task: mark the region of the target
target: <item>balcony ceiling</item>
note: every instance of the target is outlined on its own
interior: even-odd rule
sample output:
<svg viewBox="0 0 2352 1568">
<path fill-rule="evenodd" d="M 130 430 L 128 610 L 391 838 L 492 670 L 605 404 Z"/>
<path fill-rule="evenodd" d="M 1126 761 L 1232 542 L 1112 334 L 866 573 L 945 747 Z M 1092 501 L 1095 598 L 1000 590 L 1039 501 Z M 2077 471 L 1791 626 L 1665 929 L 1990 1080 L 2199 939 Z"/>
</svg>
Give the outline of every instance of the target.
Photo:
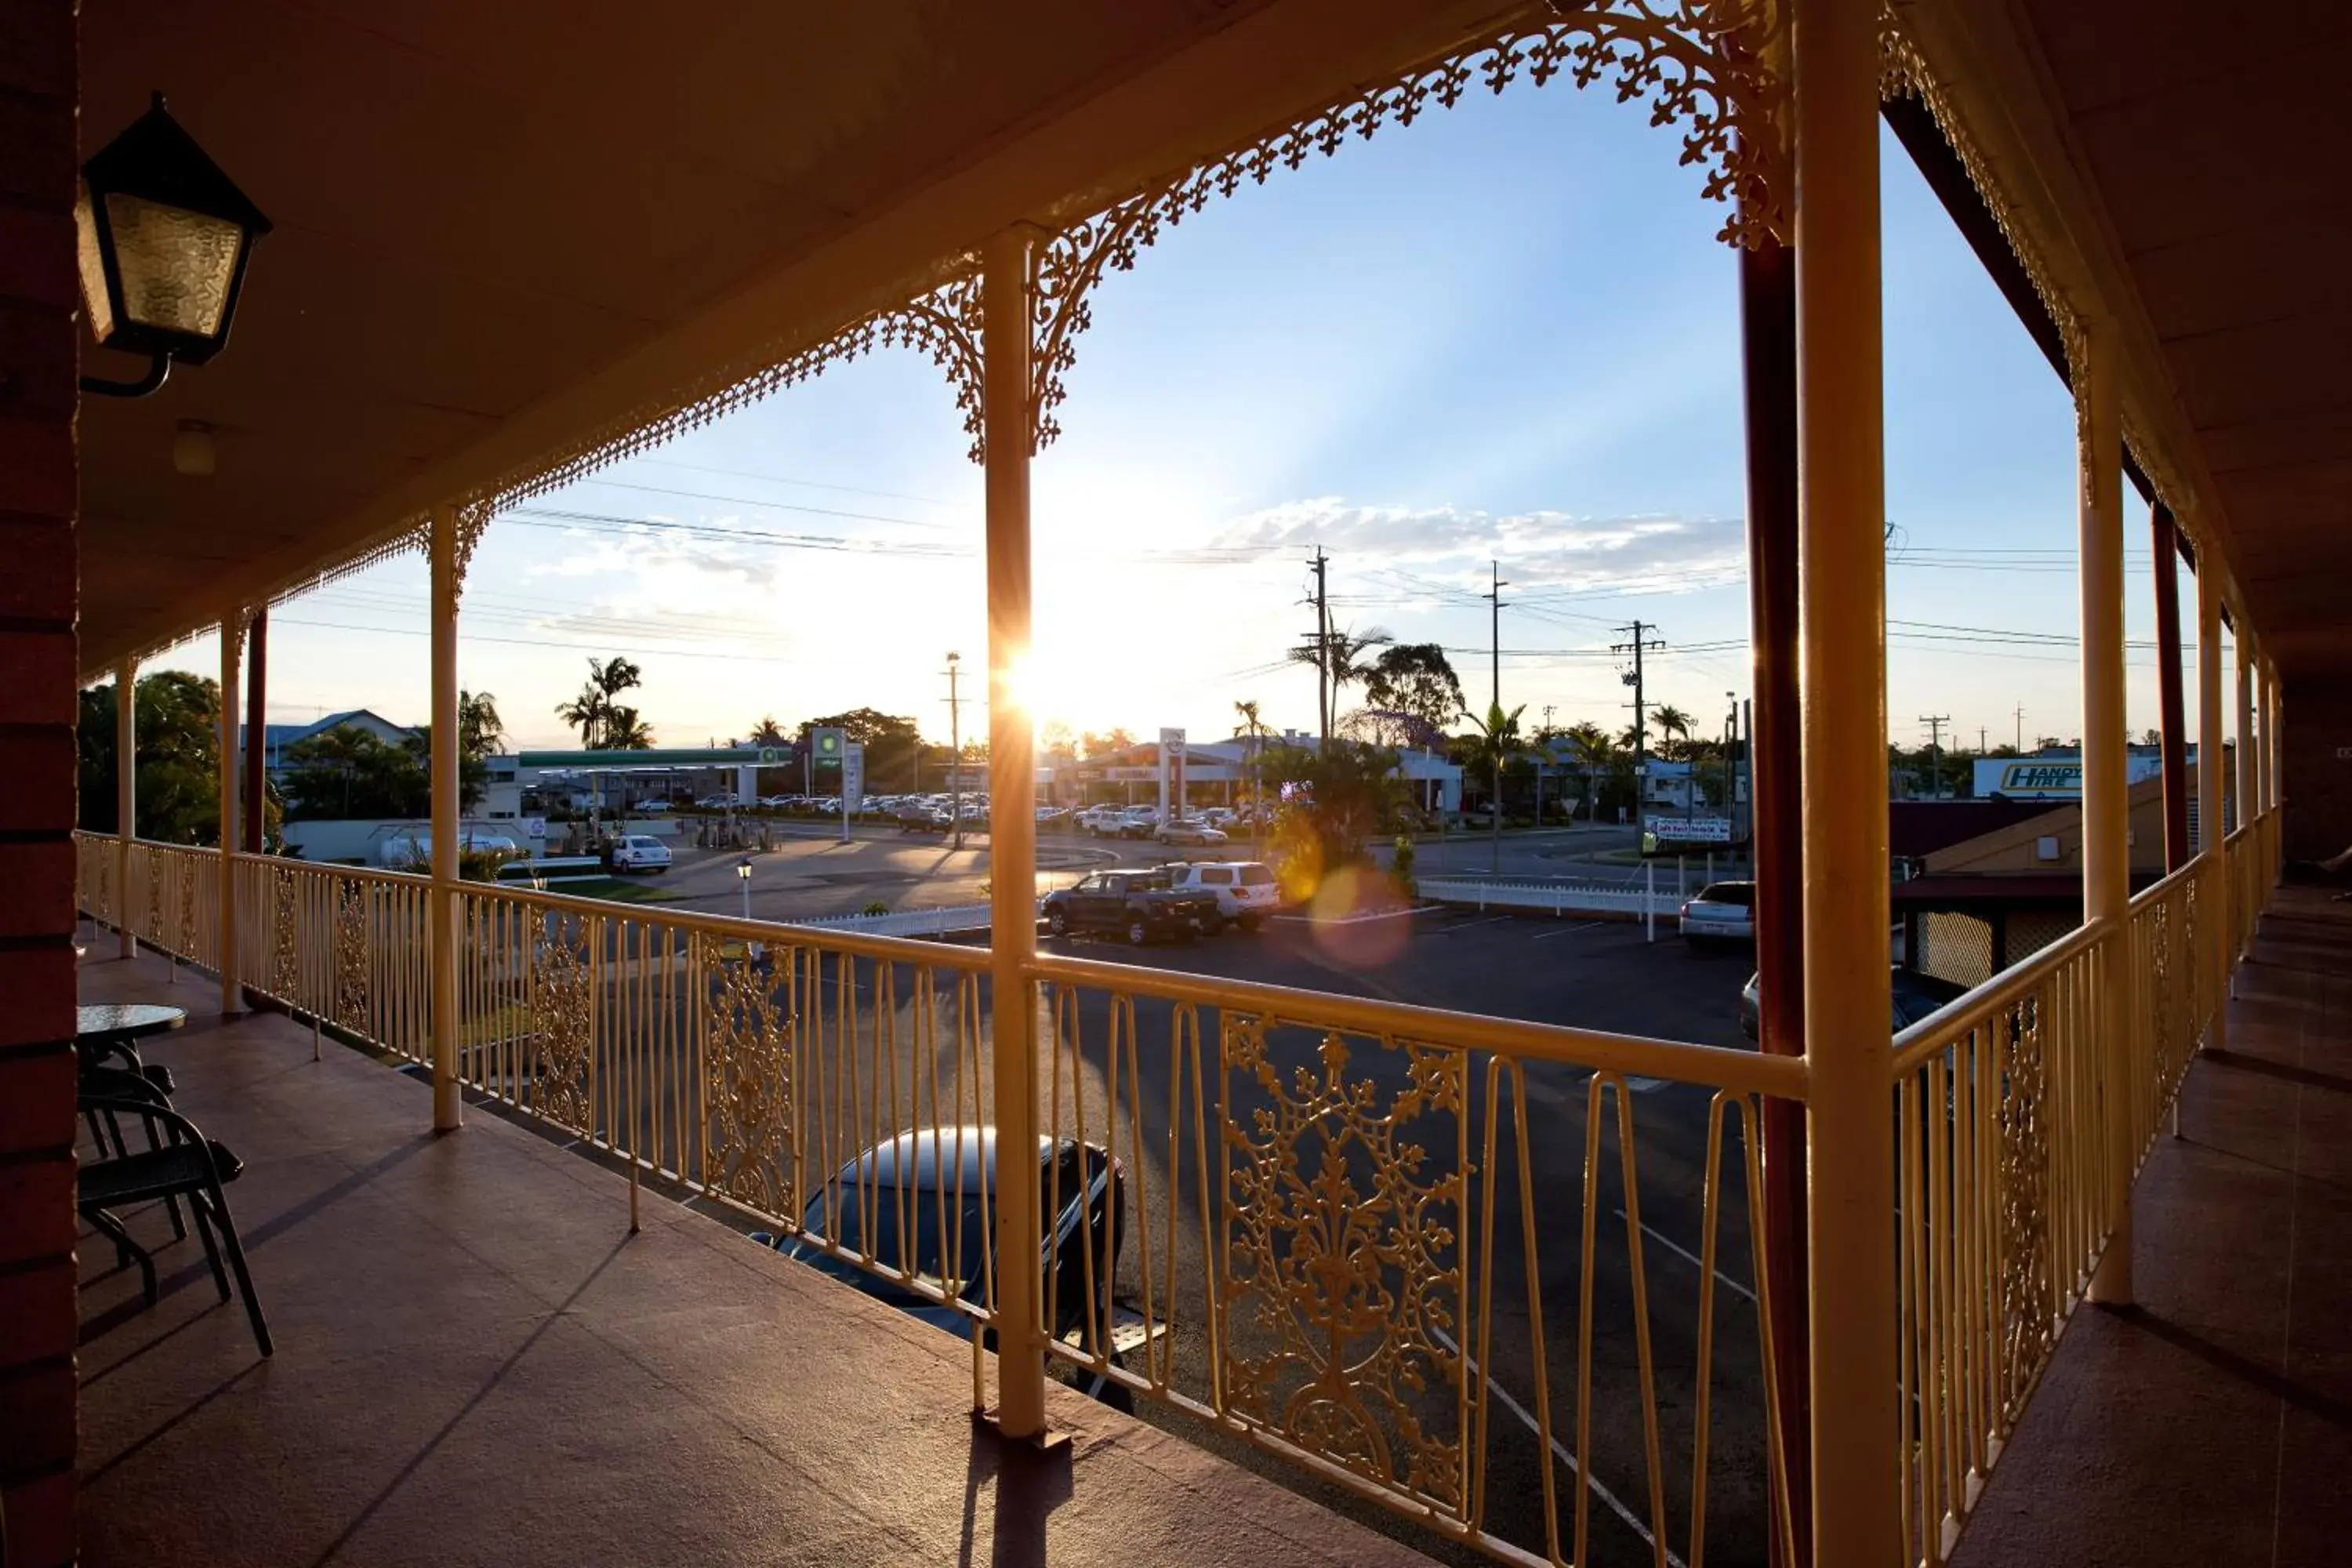
<svg viewBox="0 0 2352 1568">
<path fill-rule="evenodd" d="M 2281 0 L 2237 15 L 2184 0 L 2029 0 L 2024 9 L 2087 174 L 2097 191 L 2213 481 L 2233 563 L 2256 626 L 2286 679 L 2328 680 L 2352 674 L 2352 300 L 2342 281 L 2352 226 L 2340 166 L 2341 106 L 2309 69 L 2326 70 L 2352 47 L 2352 12 L 2333 0 Z"/>
<path fill-rule="evenodd" d="M 541 0 L 328 7 L 277 0 L 100 0 L 81 17 L 85 153 L 141 113 L 152 89 L 277 225 L 257 249 L 229 350 L 145 401 L 84 400 L 82 656 L 93 672 L 396 534 L 403 520 L 600 429 L 764 343 L 813 341 L 910 288 L 999 226 L 1105 181 L 1132 183 L 1188 160 L 1183 138 L 1255 134 L 1274 106 L 1318 101 L 1385 51 L 1444 42 L 1507 6 L 1390 0 L 1009 0 L 813 6 L 723 0 L 686 9 Z M 202 479 L 172 471 L 172 437 L 185 419 L 214 427 L 218 471 Z M 86 371 L 124 377 L 139 363 L 91 350 Z"/>
</svg>

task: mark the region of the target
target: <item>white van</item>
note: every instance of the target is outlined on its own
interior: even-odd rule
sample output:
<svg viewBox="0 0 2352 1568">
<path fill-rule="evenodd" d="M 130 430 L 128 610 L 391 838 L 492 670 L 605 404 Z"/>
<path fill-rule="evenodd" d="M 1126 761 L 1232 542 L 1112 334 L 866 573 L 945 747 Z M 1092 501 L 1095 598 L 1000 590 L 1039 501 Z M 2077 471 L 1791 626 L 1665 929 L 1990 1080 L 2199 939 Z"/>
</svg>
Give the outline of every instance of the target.
<svg viewBox="0 0 2352 1568">
<path fill-rule="evenodd" d="M 1179 890 L 1210 892 L 1216 897 L 1221 916 L 1248 931 L 1255 931 L 1265 918 L 1275 911 L 1280 901 L 1279 883 L 1269 867 L 1261 862 L 1201 862 L 1172 865 L 1165 868 L 1173 888 Z"/>
</svg>

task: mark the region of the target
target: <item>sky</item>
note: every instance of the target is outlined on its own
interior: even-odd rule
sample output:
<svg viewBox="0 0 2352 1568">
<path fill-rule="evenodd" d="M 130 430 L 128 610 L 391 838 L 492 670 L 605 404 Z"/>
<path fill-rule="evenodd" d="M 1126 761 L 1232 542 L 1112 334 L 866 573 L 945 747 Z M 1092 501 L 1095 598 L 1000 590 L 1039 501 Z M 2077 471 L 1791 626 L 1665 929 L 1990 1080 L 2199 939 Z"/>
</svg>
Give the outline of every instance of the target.
<svg viewBox="0 0 2352 1568">
<path fill-rule="evenodd" d="M 1685 708 L 1711 734 L 1748 680 L 1737 260 L 1674 135 L 1611 95 L 1558 84 L 1475 97 L 1212 205 L 1100 284 L 1058 416 L 1064 434 L 1033 466 L 1036 650 L 1030 668 L 1040 722 L 1223 737 L 1245 698 L 1276 727 L 1314 727 L 1315 672 L 1285 658 L 1313 626 L 1307 558 L 1326 549 L 1335 626 L 1444 645 L 1481 710 L 1491 692 L 1489 571 L 1500 570 L 1500 698 L 1533 722 L 1630 721 L 1618 645 L 1644 625 L 1648 700 Z M 949 652 L 961 654 L 964 735 L 985 732 L 982 486 L 947 383 L 923 354 L 886 349 L 499 518 L 473 559 L 461 615 L 461 683 L 493 694 L 517 746 L 571 742 L 553 708 L 581 687 L 589 657 L 625 654 L 646 672 L 637 702 L 662 745 L 702 745 L 864 705 L 908 716 L 946 739 Z M 1890 740 L 1916 745 L 1935 715 L 1962 745 L 2079 735 L 2074 423 L 2068 395 L 1897 145 L 1883 137 Z M 295 722 L 354 706 L 419 722 L 429 708 L 425 564 L 410 554 L 280 605 L 271 618 L 268 720 Z M 2128 721 L 2136 732 L 2158 723 L 2146 508 L 2126 493 Z M 214 673 L 217 645 L 199 638 L 155 662 Z"/>
</svg>

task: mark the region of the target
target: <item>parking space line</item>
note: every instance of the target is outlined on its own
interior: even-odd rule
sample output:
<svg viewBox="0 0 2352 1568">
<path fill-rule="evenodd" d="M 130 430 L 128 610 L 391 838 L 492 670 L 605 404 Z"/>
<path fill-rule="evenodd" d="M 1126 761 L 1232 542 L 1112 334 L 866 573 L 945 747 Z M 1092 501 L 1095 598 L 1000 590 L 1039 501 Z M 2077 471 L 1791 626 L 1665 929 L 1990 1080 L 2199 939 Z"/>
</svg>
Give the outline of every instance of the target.
<svg viewBox="0 0 2352 1568">
<path fill-rule="evenodd" d="M 1700 1258 L 1647 1224 L 1642 1222 L 1640 1228 L 1645 1236 L 1688 1263 L 1696 1268 L 1705 1267 Z M 1727 1275 L 1719 1268 L 1713 1271 L 1718 1282 L 1752 1302 L 1757 1300 L 1753 1289 Z M 1627 1215 L 1621 1206 L 1612 1212 L 1622 1222 Z"/>
<path fill-rule="evenodd" d="M 1537 933 L 1530 940 L 1545 940 L 1554 937 L 1598 928 L 1610 922 L 1595 920 L 1581 922 L 1550 931 Z"/>
<path fill-rule="evenodd" d="M 1661 1552 L 1671 1568 L 1687 1568 L 1684 1561 L 1668 1546 L 1662 1549 L 1647 1525 L 1596 1478 L 1584 1471 L 1572 1454 L 1555 1435 L 1549 1441 L 1555 1457 L 1576 1476 L 1654 1552 Z M 1472 1373 L 1482 1376 L 1490 1392 L 1534 1435 L 1542 1436 L 1542 1428 L 1536 1417 L 1492 1376 L 1483 1374 L 1474 1361 L 1444 1329 L 1432 1324 L 1429 1331 L 1452 1353 L 1458 1354 Z"/>
<path fill-rule="evenodd" d="M 1515 915 L 1499 915 L 1481 918 L 1434 928 L 1430 934 L 1438 935 L 1451 934 L 1462 931 L 1517 919 Z"/>
</svg>

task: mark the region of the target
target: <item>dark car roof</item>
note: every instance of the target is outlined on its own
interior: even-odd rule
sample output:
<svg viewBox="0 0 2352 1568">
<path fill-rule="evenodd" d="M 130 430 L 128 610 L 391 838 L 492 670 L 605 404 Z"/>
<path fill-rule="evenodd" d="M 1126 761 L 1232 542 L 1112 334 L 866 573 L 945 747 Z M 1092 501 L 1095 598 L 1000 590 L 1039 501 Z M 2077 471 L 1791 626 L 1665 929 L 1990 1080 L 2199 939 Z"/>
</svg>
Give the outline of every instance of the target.
<svg viewBox="0 0 2352 1568">
<path fill-rule="evenodd" d="M 993 1125 L 967 1124 L 907 1131 L 864 1152 L 843 1167 L 835 1179 L 840 1183 L 911 1188 L 921 1191 L 993 1189 L 998 1139 Z M 1056 1145 L 1056 1140 L 1041 1134 L 1038 1139 L 1040 1163 Z"/>
</svg>

